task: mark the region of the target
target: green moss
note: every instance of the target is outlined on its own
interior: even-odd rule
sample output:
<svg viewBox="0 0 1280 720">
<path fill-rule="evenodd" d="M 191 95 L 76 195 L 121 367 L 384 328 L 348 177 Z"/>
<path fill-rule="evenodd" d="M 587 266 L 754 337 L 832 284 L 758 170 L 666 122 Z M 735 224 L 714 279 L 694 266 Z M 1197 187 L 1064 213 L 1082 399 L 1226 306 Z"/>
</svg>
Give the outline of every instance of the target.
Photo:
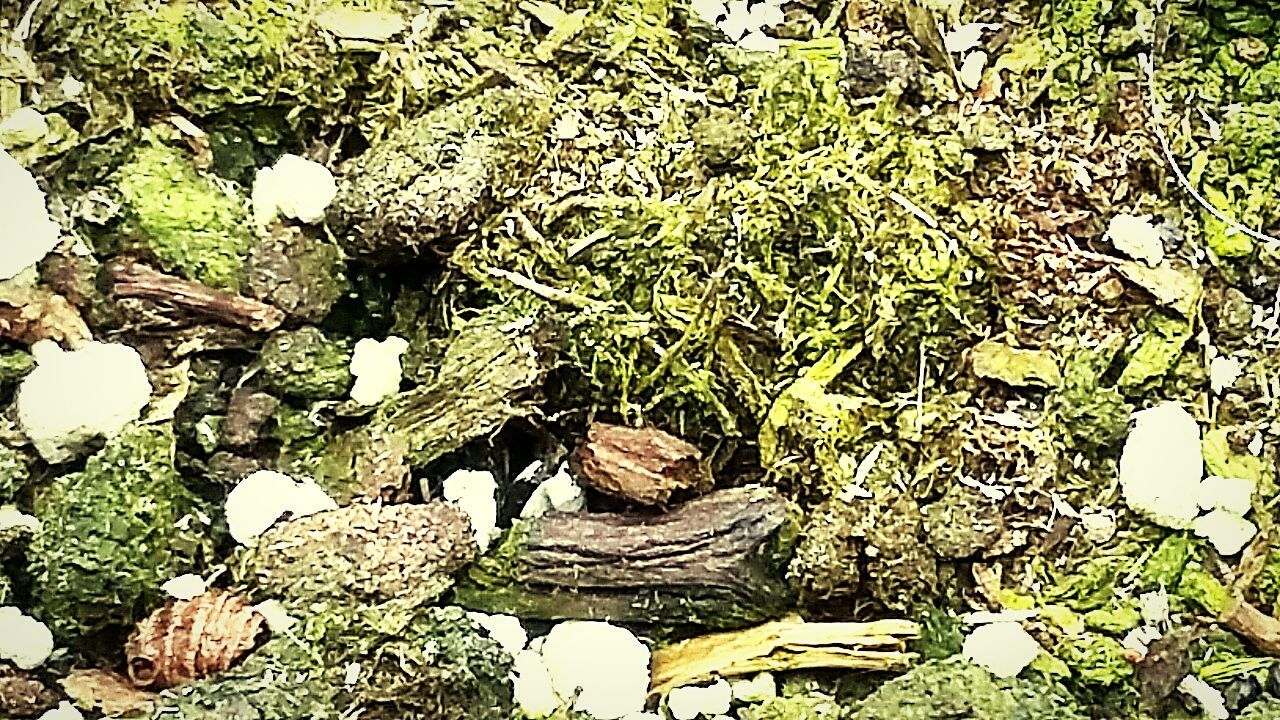
<svg viewBox="0 0 1280 720">
<path fill-rule="evenodd" d="M 843 716 L 843 708 L 833 699 L 821 694 L 811 693 L 770 699 L 765 702 L 744 707 L 738 714 L 739 720 L 837 720 Z"/>
<path fill-rule="evenodd" d="M 1033 386 L 1057 387 L 1061 384 L 1062 378 L 1058 360 L 1052 352 L 1020 349 L 995 340 L 986 340 L 974 347 L 971 352 L 974 373 L 979 377 L 995 379 L 1016 387 Z"/>
<path fill-rule="evenodd" d="M 270 336 L 264 345 L 259 357 L 260 371 L 259 378 L 265 388 L 276 393 L 311 400 L 333 399 L 345 396 L 353 381 L 349 368 L 352 349 L 348 343 L 330 338 L 317 328 L 304 327 L 294 331 L 279 331 Z"/>
<path fill-rule="evenodd" d="M 1135 600 L 1116 600 L 1103 607 L 1088 613 L 1084 616 L 1085 625 L 1092 629 L 1115 635 L 1121 635 L 1141 624 L 1142 616 Z"/>
<path fill-rule="evenodd" d="M 1111 447 L 1126 435 L 1132 408 L 1117 389 L 1104 383 L 1103 377 L 1114 358 L 1116 348 L 1103 347 L 1096 350 L 1078 350 L 1069 357 L 1063 375 L 1064 379 L 1061 391 L 1051 398 L 1051 408 L 1063 426 L 1065 438 L 1072 447 L 1085 451 L 1094 451 Z"/>
<path fill-rule="evenodd" d="M 1185 567 L 1176 590 L 1177 594 L 1204 612 L 1212 616 L 1219 616 L 1230 607 L 1232 597 L 1229 589 L 1196 562 Z"/>
<path fill-rule="evenodd" d="M 1191 558 L 1195 545 L 1194 540 L 1185 534 L 1173 534 L 1164 538 L 1143 565 L 1139 576 L 1138 587 L 1146 591 L 1176 587 L 1188 562 Z"/>
<path fill-rule="evenodd" d="M 12 503 L 19 489 L 26 483 L 30 475 L 30 462 L 26 455 L 0 442 L 0 503 Z"/>
<path fill-rule="evenodd" d="M 22 350 L 0 350 L 0 398 L 4 397 L 7 392 L 17 385 L 19 381 L 35 367 L 35 361 L 31 354 Z"/>
<path fill-rule="evenodd" d="M 1145 332 L 1137 339 L 1123 371 L 1117 381 L 1117 386 L 1122 389 L 1131 390 L 1151 380 L 1160 378 L 1171 370 L 1182 356 L 1184 347 L 1191 337 L 1192 331 L 1190 323 L 1181 318 L 1155 313 L 1147 318 Z"/>
<path fill-rule="evenodd" d="M 200 507 L 194 496 L 184 487 L 174 465 L 174 441 L 171 429 L 161 426 L 129 427 L 87 462 L 84 470 L 58 479 L 40 496 L 35 513 L 44 525 L 33 541 L 29 553 L 37 615 L 65 642 L 106 627 L 128 625 L 150 610 L 162 597 L 159 585 L 177 575 L 201 569 L 201 561 L 209 556 L 209 540 L 199 519 Z"/>
<path fill-rule="evenodd" d="M 253 242 L 245 202 L 232 188 L 220 185 L 196 169 L 190 157 L 176 151 L 153 137 L 138 146 L 131 160 L 117 171 L 114 184 L 121 196 L 126 226 L 123 233 L 127 244 L 137 243 L 166 270 L 217 288 L 239 289 L 245 257 Z"/>
</svg>

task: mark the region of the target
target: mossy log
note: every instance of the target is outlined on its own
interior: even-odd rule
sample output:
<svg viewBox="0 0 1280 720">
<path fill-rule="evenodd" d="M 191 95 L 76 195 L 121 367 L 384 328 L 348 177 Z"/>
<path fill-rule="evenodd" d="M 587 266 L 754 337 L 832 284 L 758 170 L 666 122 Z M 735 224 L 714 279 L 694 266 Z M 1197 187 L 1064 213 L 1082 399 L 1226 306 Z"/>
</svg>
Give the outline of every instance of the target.
<svg viewBox="0 0 1280 720">
<path fill-rule="evenodd" d="M 746 487 L 722 490 L 691 501 L 666 514 L 553 514 L 515 526 L 495 550 L 474 565 L 456 592 L 459 604 L 479 610 L 543 619 L 588 619 L 726 628 L 749 626 L 783 614 L 794 602 L 794 593 L 782 577 L 794 544 L 796 523 L 788 502 L 772 488 Z"/>
</svg>

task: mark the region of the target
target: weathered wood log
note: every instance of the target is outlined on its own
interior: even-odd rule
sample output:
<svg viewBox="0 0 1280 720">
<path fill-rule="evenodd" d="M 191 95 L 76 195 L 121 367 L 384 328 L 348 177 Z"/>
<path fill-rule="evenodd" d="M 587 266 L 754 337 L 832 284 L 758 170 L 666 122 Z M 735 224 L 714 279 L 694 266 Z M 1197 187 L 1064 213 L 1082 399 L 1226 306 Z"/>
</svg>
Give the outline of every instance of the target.
<svg viewBox="0 0 1280 720">
<path fill-rule="evenodd" d="M 494 551 L 473 565 L 457 590 L 457 602 L 474 609 L 542 619 L 590 619 L 727 628 L 748 626 L 784 614 L 794 603 L 794 591 L 783 579 L 798 527 L 791 507 L 775 489 L 754 486 L 720 490 L 658 515 L 601 513 L 554 514 L 516 525 Z"/>
<path fill-rule="evenodd" d="M 596 422 L 588 430 L 587 440 L 577 448 L 570 458 L 570 466 L 576 477 L 586 485 L 606 494 L 643 505 L 665 505 L 674 499 L 686 499 L 690 496 L 709 491 L 713 485 L 710 469 L 696 446 L 656 428 L 633 428 Z"/>
<path fill-rule="evenodd" d="M 211 320 L 256 331 L 270 331 L 280 326 L 285 316 L 284 312 L 273 306 L 250 298 L 211 288 L 201 283 L 180 278 L 163 273 L 136 261 L 126 258 L 113 261 L 108 268 L 113 285 L 113 293 L 118 298 L 138 298 L 156 303 L 179 314 L 201 319 Z"/>
<path fill-rule="evenodd" d="M 653 653 L 651 693 L 662 696 L 674 688 L 702 682 L 717 677 L 734 677 L 758 673 L 820 668 L 882 670 L 903 670 L 917 655 L 907 651 L 906 641 L 920 637 L 920 627 L 909 620 L 891 619 L 869 622 L 807 622 L 798 618 L 788 618 L 747 629 L 701 636 L 658 649 Z"/>
</svg>

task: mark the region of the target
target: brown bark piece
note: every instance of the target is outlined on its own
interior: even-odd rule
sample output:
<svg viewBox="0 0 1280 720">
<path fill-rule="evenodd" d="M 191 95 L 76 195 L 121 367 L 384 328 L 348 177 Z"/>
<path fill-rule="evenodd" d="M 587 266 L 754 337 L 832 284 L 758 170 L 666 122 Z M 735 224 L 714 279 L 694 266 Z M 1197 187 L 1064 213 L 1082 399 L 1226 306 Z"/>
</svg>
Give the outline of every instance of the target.
<svg viewBox="0 0 1280 720">
<path fill-rule="evenodd" d="M 78 311 L 66 298 L 39 288 L 15 287 L 0 287 L 0 338 L 6 338 L 30 345 L 47 338 L 73 347 L 91 339 L 91 332 Z"/>
<path fill-rule="evenodd" d="M 238 596 L 222 590 L 212 590 L 190 600 L 174 602 L 158 610 L 140 623 L 126 644 L 127 667 L 130 680 L 139 688 L 166 689 L 224 671 L 252 649 L 264 627 L 265 619 Z"/>
<path fill-rule="evenodd" d="M 655 428 L 632 428 L 596 422 L 589 428 L 587 441 L 576 449 L 570 459 L 571 468 L 576 476 L 587 485 L 603 493 L 644 505 L 666 505 L 674 498 L 682 498 L 709 491 L 713 485 L 710 469 L 697 447 L 681 439 Z"/>
<path fill-rule="evenodd" d="M 659 649 L 653 653 L 651 693 L 662 696 L 674 688 L 702 682 L 717 677 L 733 677 L 759 673 L 822 668 L 875 670 L 882 671 L 903 669 L 915 659 L 916 655 L 907 651 L 906 641 L 920 637 L 920 626 L 908 620 L 890 619 L 868 622 L 807 622 L 798 618 L 787 618 L 743 630 L 700 636 Z"/>
<path fill-rule="evenodd" d="M 1221 621 L 1232 630 L 1245 638 L 1258 650 L 1269 655 L 1280 655 L 1280 620 L 1260 611 L 1250 603 L 1237 599 L 1223 614 Z"/>
<path fill-rule="evenodd" d="M 157 697 L 155 693 L 134 687 L 126 677 L 112 671 L 97 669 L 80 669 L 71 671 L 66 678 L 59 681 L 67 695 L 81 708 L 99 710 L 108 717 L 144 712 L 148 717 Z"/>
<path fill-rule="evenodd" d="M 112 262 L 109 267 L 114 295 L 118 298 L 137 298 L 167 306 L 177 313 L 261 332 L 271 331 L 279 327 L 285 318 L 284 312 L 274 306 L 243 296 L 211 288 L 203 284 L 166 274 L 131 259 L 123 258 Z"/>
</svg>

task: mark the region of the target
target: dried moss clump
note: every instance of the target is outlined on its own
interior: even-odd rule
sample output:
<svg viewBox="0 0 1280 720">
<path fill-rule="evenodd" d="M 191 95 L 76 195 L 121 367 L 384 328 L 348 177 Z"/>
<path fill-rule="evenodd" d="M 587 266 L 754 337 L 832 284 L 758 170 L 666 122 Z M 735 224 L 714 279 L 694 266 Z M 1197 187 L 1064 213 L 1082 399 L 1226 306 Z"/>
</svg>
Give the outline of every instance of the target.
<svg viewBox="0 0 1280 720">
<path fill-rule="evenodd" d="M 395 599 L 410 605 L 427 605 L 452 585 L 451 575 L 474 556 L 476 550 L 469 519 L 452 505 L 439 502 L 422 505 L 354 505 L 277 525 L 262 536 L 241 557 L 235 574 L 262 596 L 277 598 L 302 609 L 317 601 L 381 603 Z"/>
<path fill-rule="evenodd" d="M 114 184 L 122 199 L 124 226 L 121 230 L 126 248 L 132 246 L 153 257 L 165 270 L 214 287 L 235 290 L 240 286 L 244 257 L 253 242 L 245 200 L 229 186 L 220 184 L 197 170 L 190 158 L 152 137 L 138 146 L 131 159 L 116 171 Z"/>
<path fill-rule="evenodd" d="M 43 524 L 28 550 L 37 615 L 61 638 L 69 640 L 107 627 L 129 625 L 147 612 L 161 597 L 160 585 L 176 575 L 197 570 L 210 549 L 198 502 L 184 486 L 174 466 L 174 440 L 171 429 L 161 426 L 130 427 L 87 461 L 84 471 L 60 477 L 37 499 L 36 514 Z"/>
<path fill-rule="evenodd" d="M 942 718 L 965 718 L 973 720 L 1022 720 L 1028 718 L 1054 718 L 1058 720 L 1085 720 L 1086 716 L 1063 689 L 1047 682 L 1024 679 L 998 680 L 983 668 L 958 659 L 928 661 L 905 675 L 883 684 L 849 716 L 850 720 L 938 720 Z"/>
<path fill-rule="evenodd" d="M 177 717 L 186 720 L 224 720 L 229 717 L 259 720 L 330 720 L 355 716 L 377 720 L 509 720 L 513 711 L 510 657 L 457 607 L 408 608 L 393 603 L 375 606 L 317 606 L 289 636 L 277 636 L 231 671 L 193 685 L 190 692 L 173 699 Z M 354 685 L 344 685 L 346 668 L 356 662 L 361 670 Z"/>
<path fill-rule="evenodd" d="M 319 329 L 307 326 L 294 331 L 281 331 L 272 335 L 263 346 L 259 359 L 261 367 L 260 380 L 265 388 L 275 393 L 311 400 L 333 399 L 345 395 L 353 380 L 349 369 L 351 349 L 346 343 L 328 337 Z"/>
</svg>

